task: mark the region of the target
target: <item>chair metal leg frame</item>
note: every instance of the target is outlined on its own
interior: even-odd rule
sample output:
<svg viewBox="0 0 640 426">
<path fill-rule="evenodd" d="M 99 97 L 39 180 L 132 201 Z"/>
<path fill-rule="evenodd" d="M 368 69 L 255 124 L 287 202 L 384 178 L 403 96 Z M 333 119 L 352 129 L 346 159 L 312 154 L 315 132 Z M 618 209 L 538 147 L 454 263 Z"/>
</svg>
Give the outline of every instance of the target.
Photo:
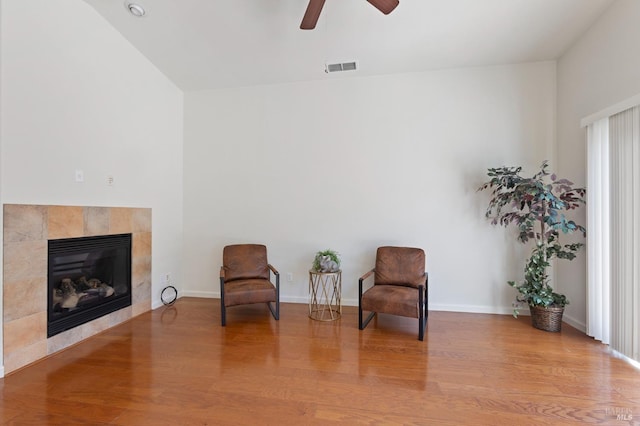
<svg viewBox="0 0 640 426">
<path fill-rule="evenodd" d="M 419 330 L 418 339 L 423 342 L 424 338 L 424 332 L 426 323 L 425 308 L 424 301 L 424 297 L 426 292 L 422 289 L 426 287 L 421 285 L 418 287 L 419 297 Z"/>
<path fill-rule="evenodd" d="M 362 297 L 363 291 L 362 292 L 363 282 L 363 278 L 360 278 L 359 281 L 359 330 L 363 330 L 368 324 L 371 320 L 376 314 L 376 312 L 371 312 L 367 317 L 363 323 Z"/>
<path fill-rule="evenodd" d="M 276 296 L 275 309 L 271 302 L 267 302 L 267 305 L 273 317 L 277 320 L 279 320 L 279 301 L 280 295 L 279 286 L 279 273 L 276 273 Z M 224 302 L 224 280 L 221 276 L 220 280 L 221 298 L 220 297 L 221 309 L 221 325 L 226 327 L 226 308 Z"/>
<path fill-rule="evenodd" d="M 280 293 L 279 274 L 278 272 L 274 272 L 274 273 L 276 277 L 276 294 L 275 311 L 274 308 L 271 302 L 268 302 L 267 305 L 272 314 L 272 316 L 276 319 L 274 320 L 279 320 L 279 299 Z"/>
<path fill-rule="evenodd" d="M 420 285 L 418 288 L 419 296 L 419 328 L 418 339 L 423 342 L 424 338 L 424 334 L 428 317 L 428 275 L 427 275 L 424 286 Z M 359 279 L 359 329 L 362 330 L 367 326 L 376 313 L 377 312 L 371 312 L 363 322 L 362 297 L 362 291 L 363 279 Z"/>
<path fill-rule="evenodd" d="M 429 273 L 425 272 L 425 286 L 419 286 L 420 295 L 419 293 L 419 304 L 420 308 L 419 317 L 419 340 L 422 341 L 424 340 L 424 334 L 428 317 L 428 274 Z"/>
<path fill-rule="evenodd" d="M 424 293 L 425 307 L 425 326 L 428 319 L 428 305 L 429 307 L 428 300 L 428 274 L 429 273 L 425 272 L 426 277 L 425 280 L 425 289 Z"/>
<path fill-rule="evenodd" d="M 224 301 L 224 278 L 220 276 L 220 288 L 221 294 L 220 292 L 221 299 L 220 297 L 221 311 L 221 325 L 224 326 L 226 325 L 226 309 Z"/>
</svg>

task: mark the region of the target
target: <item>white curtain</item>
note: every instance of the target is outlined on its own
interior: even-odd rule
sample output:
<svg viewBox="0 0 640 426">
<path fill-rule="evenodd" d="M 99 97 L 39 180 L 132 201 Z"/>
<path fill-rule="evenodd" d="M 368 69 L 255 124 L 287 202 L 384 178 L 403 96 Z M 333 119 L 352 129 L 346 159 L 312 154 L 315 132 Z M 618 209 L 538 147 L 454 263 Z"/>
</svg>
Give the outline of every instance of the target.
<svg viewBox="0 0 640 426">
<path fill-rule="evenodd" d="M 587 308 L 587 334 L 611 346 L 611 348 L 632 359 L 640 362 L 640 107 L 636 106 L 589 124 L 587 130 L 587 186 L 587 242 L 588 264 Z"/>
<path fill-rule="evenodd" d="M 611 264 L 611 348 L 630 358 L 640 362 L 640 107 L 635 107 L 614 115 L 609 118 L 610 169 L 610 232 L 611 250 L 610 254 Z"/>
<path fill-rule="evenodd" d="M 587 236 L 588 281 L 587 296 L 587 334 L 606 344 L 610 344 L 610 257 L 609 210 L 610 206 L 609 193 L 609 118 L 607 117 L 590 124 L 587 129 L 588 146 L 587 151 Z"/>
</svg>

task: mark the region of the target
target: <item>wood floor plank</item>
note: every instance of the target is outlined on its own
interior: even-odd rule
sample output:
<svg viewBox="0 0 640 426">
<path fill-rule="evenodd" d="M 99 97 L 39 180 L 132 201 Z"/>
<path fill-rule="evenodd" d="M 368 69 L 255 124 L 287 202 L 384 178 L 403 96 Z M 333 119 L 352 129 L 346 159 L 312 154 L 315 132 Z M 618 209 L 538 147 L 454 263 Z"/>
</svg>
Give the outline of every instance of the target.
<svg viewBox="0 0 640 426">
<path fill-rule="evenodd" d="M 226 327 L 220 327 L 219 299 L 182 298 L 172 306 L 151 311 L 0 379 L 0 423 L 5 424 L 185 425 L 254 424 L 292 425 L 335 424 L 425 425 L 432 424 L 528 425 L 549 424 L 631 424 L 640 417 L 640 371 L 610 354 L 606 347 L 565 324 L 561 333 L 547 333 L 531 328 L 527 317 L 516 319 L 509 316 L 439 312 L 430 312 L 424 342 L 417 341 L 417 320 L 383 315 L 374 319 L 364 331 L 357 330 L 357 309 L 344 306 L 342 318 L 332 323 L 309 320 L 307 304 L 281 304 L 281 321 L 273 320 L 264 304 L 229 308 Z M 627 415 L 626 420 L 617 419 L 619 413 Z"/>
</svg>

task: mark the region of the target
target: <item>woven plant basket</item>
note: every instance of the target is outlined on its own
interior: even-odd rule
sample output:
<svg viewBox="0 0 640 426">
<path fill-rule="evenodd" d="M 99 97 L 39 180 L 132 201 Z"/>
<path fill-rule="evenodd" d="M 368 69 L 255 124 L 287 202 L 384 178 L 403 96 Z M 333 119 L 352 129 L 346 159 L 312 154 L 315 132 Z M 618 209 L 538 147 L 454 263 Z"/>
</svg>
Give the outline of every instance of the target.
<svg viewBox="0 0 640 426">
<path fill-rule="evenodd" d="M 560 332 L 561 330 L 563 311 L 564 313 L 564 307 L 546 307 L 530 306 L 531 319 L 533 327 L 542 330 L 552 332 Z"/>
</svg>

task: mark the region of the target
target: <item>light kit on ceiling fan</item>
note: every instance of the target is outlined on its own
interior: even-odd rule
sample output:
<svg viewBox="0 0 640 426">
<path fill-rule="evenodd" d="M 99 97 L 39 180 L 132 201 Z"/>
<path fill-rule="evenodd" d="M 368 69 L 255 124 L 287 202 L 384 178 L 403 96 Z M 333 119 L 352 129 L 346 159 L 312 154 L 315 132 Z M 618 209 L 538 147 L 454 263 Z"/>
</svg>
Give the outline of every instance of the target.
<svg viewBox="0 0 640 426">
<path fill-rule="evenodd" d="M 309 0 L 307 8 L 300 26 L 300 29 L 310 30 L 315 28 L 325 2 L 325 0 Z M 392 12 L 399 4 L 399 0 L 366 0 L 371 4 L 386 15 Z"/>
</svg>

